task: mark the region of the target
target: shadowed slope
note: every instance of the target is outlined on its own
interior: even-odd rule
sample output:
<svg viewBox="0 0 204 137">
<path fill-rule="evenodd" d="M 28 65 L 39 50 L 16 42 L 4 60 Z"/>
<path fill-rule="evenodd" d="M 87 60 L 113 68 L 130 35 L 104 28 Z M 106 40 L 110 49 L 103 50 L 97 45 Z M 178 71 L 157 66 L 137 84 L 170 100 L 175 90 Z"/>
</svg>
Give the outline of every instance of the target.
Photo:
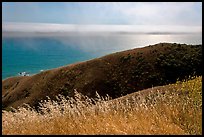
<svg viewBox="0 0 204 137">
<path fill-rule="evenodd" d="M 112 54 L 84 62 L 73 64 L 66 66 L 42 72 L 33 76 L 19 77 L 13 77 L 2 81 L 2 98 L 3 108 L 13 107 L 15 108 L 22 105 L 23 103 L 27 103 L 33 106 L 37 105 L 39 101 L 45 99 L 47 95 L 52 99 L 54 99 L 56 95 L 61 94 L 67 96 L 74 96 L 74 89 L 81 93 L 90 97 L 95 97 L 96 90 L 102 97 L 107 94 L 113 98 L 119 97 L 136 91 L 156 86 L 174 83 L 178 78 L 182 79 L 189 75 L 201 75 L 202 63 L 202 45 L 170 44 L 172 43 L 160 43 L 158 44 L 149 46 L 142 48 L 138 48 Z"/>
</svg>

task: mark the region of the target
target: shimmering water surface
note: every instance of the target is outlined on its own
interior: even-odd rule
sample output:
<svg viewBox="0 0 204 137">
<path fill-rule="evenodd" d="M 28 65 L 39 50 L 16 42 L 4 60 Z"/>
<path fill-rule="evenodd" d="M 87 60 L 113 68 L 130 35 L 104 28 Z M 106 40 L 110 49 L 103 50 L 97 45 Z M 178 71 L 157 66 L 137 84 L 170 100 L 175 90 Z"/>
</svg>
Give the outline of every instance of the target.
<svg viewBox="0 0 204 137">
<path fill-rule="evenodd" d="M 150 35 L 118 34 L 96 35 L 89 35 L 84 34 L 82 35 L 75 35 L 52 37 L 53 36 L 47 37 L 3 37 L 2 48 L 2 79 L 13 76 L 17 76 L 19 72 L 27 72 L 31 74 L 39 73 L 40 71 L 55 68 L 77 62 L 85 61 L 91 59 L 119 51 L 140 47 L 151 45 L 162 42 L 180 43 L 193 44 L 202 44 L 202 35 L 197 34 L 179 35 Z"/>
</svg>

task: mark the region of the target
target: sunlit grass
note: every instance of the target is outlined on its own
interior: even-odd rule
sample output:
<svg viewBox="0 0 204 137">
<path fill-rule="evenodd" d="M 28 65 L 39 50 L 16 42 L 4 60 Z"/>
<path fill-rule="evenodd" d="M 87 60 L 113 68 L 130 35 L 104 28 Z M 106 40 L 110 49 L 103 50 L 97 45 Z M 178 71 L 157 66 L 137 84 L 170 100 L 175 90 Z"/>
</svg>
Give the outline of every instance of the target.
<svg viewBox="0 0 204 137">
<path fill-rule="evenodd" d="M 2 133 L 5 134 L 202 134 L 202 76 L 189 80 L 173 84 L 171 89 L 168 89 L 164 94 L 158 90 L 157 92 L 151 92 L 148 96 L 137 98 L 140 96 L 133 96 L 127 99 L 117 99 L 111 100 L 109 97 L 103 98 L 97 94 L 97 98 L 94 100 L 75 92 L 75 98 L 66 98 L 60 95 L 57 98 L 58 101 L 51 101 L 50 99 L 41 103 L 41 111 L 40 113 L 28 106 L 17 109 L 15 112 L 9 111 L 3 111 L 2 116 Z"/>
</svg>

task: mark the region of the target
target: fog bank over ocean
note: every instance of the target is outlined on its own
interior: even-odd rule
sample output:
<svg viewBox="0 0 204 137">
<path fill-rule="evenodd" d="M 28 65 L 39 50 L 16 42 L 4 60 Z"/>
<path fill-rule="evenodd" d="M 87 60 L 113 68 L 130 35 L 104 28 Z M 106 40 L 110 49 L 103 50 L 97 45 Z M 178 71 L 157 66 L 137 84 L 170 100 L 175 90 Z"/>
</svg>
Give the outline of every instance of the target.
<svg viewBox="0 0 204 137">
<path fill-rule="evenodd" d="M 202 27 L 200 26 L 190 26 L 160 25 L 87 25 L 67 24 L 60 24 L 40 23 L 21 23 L 7 22 L 2 24 L 3 36 L 33 36 L 62 36 L 72 34 L 83 34 L 90 35 L 93 33 L 101 34 L 106 33 L 128 34 L 151 34 L 155 35 L 164 34 L 195 34 L 202 33 Z"/>
<path fill-rule="evenodd" d="M 202 44 L 202 26 L 192 26 L 158 25 L 88 25 L 66 24 L 62 24 L 40 23 L 32 23 L 10 22 L 3 22 L 2 27 L 3 33 L 2 31 L 3 38 L 14 38 L 16 39 L 20 37 L 27 45 L 33 45 L 31 46 L 27 46 L 36 49 L 34 42 L 26 42 L 26 38 L 30 37 L 31 38 L 47 38 L 51 39 L 56 40 L 61 43 L 65 46 L 71 46 L 78 49 L 88 52 L 96 52 L 100 51 L 101 52 L 106 51 L 112 52 L 130 49 L 131 48 L 135 48 L 145 46 L 151 44 L 155 44 L 161 42 L 171 42 L 191 44 Z"/>
</svg>

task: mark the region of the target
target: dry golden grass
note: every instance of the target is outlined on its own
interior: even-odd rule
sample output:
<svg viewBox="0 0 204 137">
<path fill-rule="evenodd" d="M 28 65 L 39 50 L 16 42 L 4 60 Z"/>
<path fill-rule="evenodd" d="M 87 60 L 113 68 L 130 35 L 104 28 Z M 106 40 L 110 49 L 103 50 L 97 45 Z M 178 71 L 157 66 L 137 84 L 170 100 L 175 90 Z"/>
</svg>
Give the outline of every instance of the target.
<svg viewBox="0 0 204 137">
<path fill-rule="evenodd" d="M 91 135 L 102 134 L 165 134 L 202 134 L 202 77 L 197 77 L 193 80 L 189 80 L 184 82 L 178 82 L 171 86 L 175 87 L 170 91 L 166 91 L 165 94 L 158 91 L 153 96 L 149 95 L 138 101 L 138 99 L 133 97 L 123 100 L 119 99 L 111 100 L 109 97 L 103 98 L 99 96 L 94 100 L 76 93 L 75 98 L 66 98 L 60 95 L 57 97 L 59 101 L 53 101 L 49 100 L 41 103 L 41 113 L 37 112 L 28 106 L 17 109 L 15 112 L 7 111 L 3 111 L 2 116 L 2 133 L 5 134 L 67 134 L 71 135 L 80 134 L 87 134 Z"/>
</svg>

